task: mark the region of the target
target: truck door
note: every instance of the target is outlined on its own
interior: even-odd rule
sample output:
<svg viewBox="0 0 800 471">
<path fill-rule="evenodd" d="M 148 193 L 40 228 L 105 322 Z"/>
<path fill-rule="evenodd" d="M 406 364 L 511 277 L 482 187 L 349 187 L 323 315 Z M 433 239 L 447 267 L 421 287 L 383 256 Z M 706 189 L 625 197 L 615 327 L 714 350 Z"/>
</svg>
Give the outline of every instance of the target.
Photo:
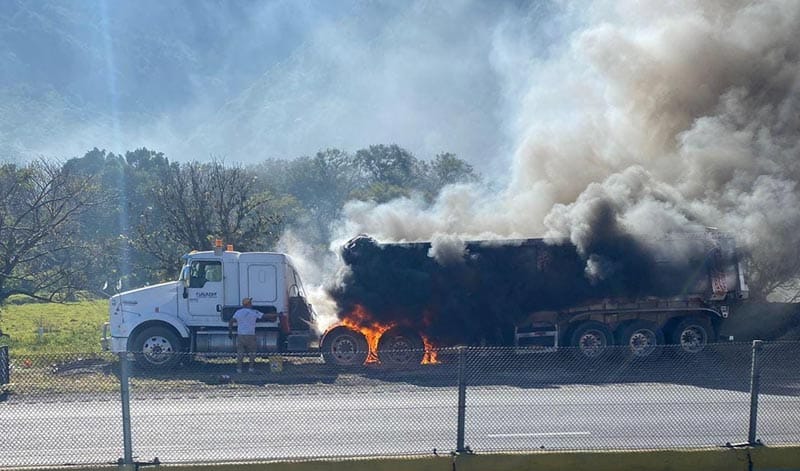
<svg viewBox="0 0 800 471">
<path fill-rule="evenodd" d="M 220 311 L 223 301 L 223 289 L 222 262 L 215 260 L 194 260 L 191 264 L 187 292 L 189 318 L 186 323 L 192 324 L 199 323 L 206 324 L 210 321 L 221 321 Z"/>
<path fill-rule="evenodd" d="M 277 306 L 278 302 L 278 292 L 277 288 L 278 276 L 278 271 L 277 266 L 271 264 L 261 263 L 251 263 L 246 266 L 246 270 L 242 279 L 245 280 L 247 290 L 244 295 L 252 297 L 255 305 L 273 305 L 280 310 L 282 309 Z"/>
</svg>

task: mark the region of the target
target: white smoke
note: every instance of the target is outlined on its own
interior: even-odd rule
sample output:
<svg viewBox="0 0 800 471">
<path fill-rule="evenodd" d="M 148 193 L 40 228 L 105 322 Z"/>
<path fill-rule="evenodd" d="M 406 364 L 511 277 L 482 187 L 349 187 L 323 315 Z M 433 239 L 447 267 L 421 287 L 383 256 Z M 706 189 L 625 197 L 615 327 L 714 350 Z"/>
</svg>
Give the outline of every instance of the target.
<svg viewBox="0 0 800 471">
<path fill-rule="evenodd" d="M 441 234 L 431 238 L 431 247 L 428 252 L 428 256 L 436 260 L 441 265 L 450 265 L 463 263 L 465 256 L 467 252 L 466 247 L 466 243 L 459 237 L 455 235 L 449 235 Z"/>
<path fill-rule="evenodd" d="M 314 327 L 320 334 L 337 321 L 337 309 L 335 303 L 328 295 L 325 288 L 325 274 L 334 272 L 340 264 L 333 253 L 320 260 L 318 253 L 291 230 L 287 230 L 282 235 L 276 246 L 277 251 L 290 254 L 294 266 L 302 276 L 303 290 L 308 301 L 312 306 L 315 317 Z"/>
</svg>

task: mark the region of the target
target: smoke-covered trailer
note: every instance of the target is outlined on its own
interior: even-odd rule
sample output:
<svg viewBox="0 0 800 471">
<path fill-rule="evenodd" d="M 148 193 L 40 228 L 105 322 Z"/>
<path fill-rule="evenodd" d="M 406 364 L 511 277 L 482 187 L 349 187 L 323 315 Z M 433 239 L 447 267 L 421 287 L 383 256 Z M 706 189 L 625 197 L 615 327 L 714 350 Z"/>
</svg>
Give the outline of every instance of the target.
<svg viewBox="0 0 800 471">
<path fill-rule="evenodd" d="M 684 352 L 697 353 L 716 340 L 721 322 L 729 315 L 731 306 L 749 296 L 733 238 L 712 230 L 702 233 L 672 235 L 644 242 L 627 236 L 610 238 L 579 250 L 575 245 L 538 239 L 460 242 L 456 240 L 408 243 L 380 243 L 367 236 L 356 237 L 343 246 L 342 255 L 347 267 L 343 280 L 331 292 L 341 310 L 342 323 L 325 333 L 320 346 L 327 361 L 340 365 L 361 364 L 371 355 L 383 364 L 422 362 L 426 351 L 457 345 L 514 346 L 526 351 L 551 350 L 568 345 L 589 358 L 606 354 L 608 346 L 625 346 L 630 357 L 647 357 L 661 344 L 677 344 Z"/>
</svg>

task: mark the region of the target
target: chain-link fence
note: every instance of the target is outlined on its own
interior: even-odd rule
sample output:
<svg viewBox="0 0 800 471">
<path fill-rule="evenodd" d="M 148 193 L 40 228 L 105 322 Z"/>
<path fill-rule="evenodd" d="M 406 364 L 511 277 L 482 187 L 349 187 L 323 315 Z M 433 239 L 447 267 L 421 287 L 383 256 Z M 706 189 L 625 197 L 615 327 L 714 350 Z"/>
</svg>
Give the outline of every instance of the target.
<svg viewBox="0 0 800 471">
<path fill-rule="evenodd" d="M 253 372 L 237 373 L 234 358 L 183 358 L 183 365 L 166 372 L 142 370 L 126 358 L 108 354 L 11 357 L 10 382 L 0 392 L 0 467 L 110 463 L 122 460 L 145 462 L 157 459 L 162 463 L 293 459 L 360 456 L 445 454 L 453 452 L 568 450 L 673 449 L 747 444 L 800 444 L 800 342 L 711 345 L 697 355 L 686 355 L 669 346 L 655 351 L 645 359 L 630 359 L 622 348 L 608 348 L 600 358 L 585 359 L 569 348 L 549 353 L 509 349 L 462 348 L 438 351 L 437 363 L 390 368 L 374 363 L 351 369 L 335 369 L 315 356 L 258 358 Z"/>
</svg>

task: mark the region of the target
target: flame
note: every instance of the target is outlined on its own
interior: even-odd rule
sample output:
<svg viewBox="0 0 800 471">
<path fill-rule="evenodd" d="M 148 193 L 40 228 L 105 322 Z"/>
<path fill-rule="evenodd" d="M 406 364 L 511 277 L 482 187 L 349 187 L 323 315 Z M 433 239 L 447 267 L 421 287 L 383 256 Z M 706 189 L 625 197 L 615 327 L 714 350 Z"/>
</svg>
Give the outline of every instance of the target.
<svg viewBox="0 0 800 471">
<path fill-rule="evenodd" d="M 365 363 L 379 363 L 377 352 L 379 340 L 382 334 L 397 324 L 384 324 L 374 321 L 368 311 L 360 305 L 356 305 L 354 310 L 344 315 L 341 322 L 344 325 L 363 334 L 367 340 L 369 352 Z"/>
<path fill-rule="evenodd" d="M 432 343 L 426 336 L 422 336 L 424 347 L 425 352 L 423 357 L 422 364 L 438 364 L 438 355 L 434 345 Z"/>
<path fill-rule="evenodd" d="M 435 345 L 426 336 L 422 335 L 422 338 L 424 346 L 424 354 L 422 364 L 438 364 L 438 357 Z M 427 310 L 423 312 L 423 325 L 428 328 L 431 325 L 434 315 L 433 311 Z"/>
<path fill-rule="evenodd" d="M 390 323 L 386 324 L 375 321 L 367 310 L 362 305 L 356 305 L 355 309 L 348 313 L 342 315 L 341 324 L 364 335 L 367 341 L 369 352 L 365 364 L 375 364 L 380 362 L 378 356 L 378 344 L 381 336 L 388 330 L 396 326 L 398 323 Z M 424 352 L 422 364 L 438 364 L 436 348 L 432 342 L 425 336 L 421 335 L 424 346 Z"/>
</svg>

